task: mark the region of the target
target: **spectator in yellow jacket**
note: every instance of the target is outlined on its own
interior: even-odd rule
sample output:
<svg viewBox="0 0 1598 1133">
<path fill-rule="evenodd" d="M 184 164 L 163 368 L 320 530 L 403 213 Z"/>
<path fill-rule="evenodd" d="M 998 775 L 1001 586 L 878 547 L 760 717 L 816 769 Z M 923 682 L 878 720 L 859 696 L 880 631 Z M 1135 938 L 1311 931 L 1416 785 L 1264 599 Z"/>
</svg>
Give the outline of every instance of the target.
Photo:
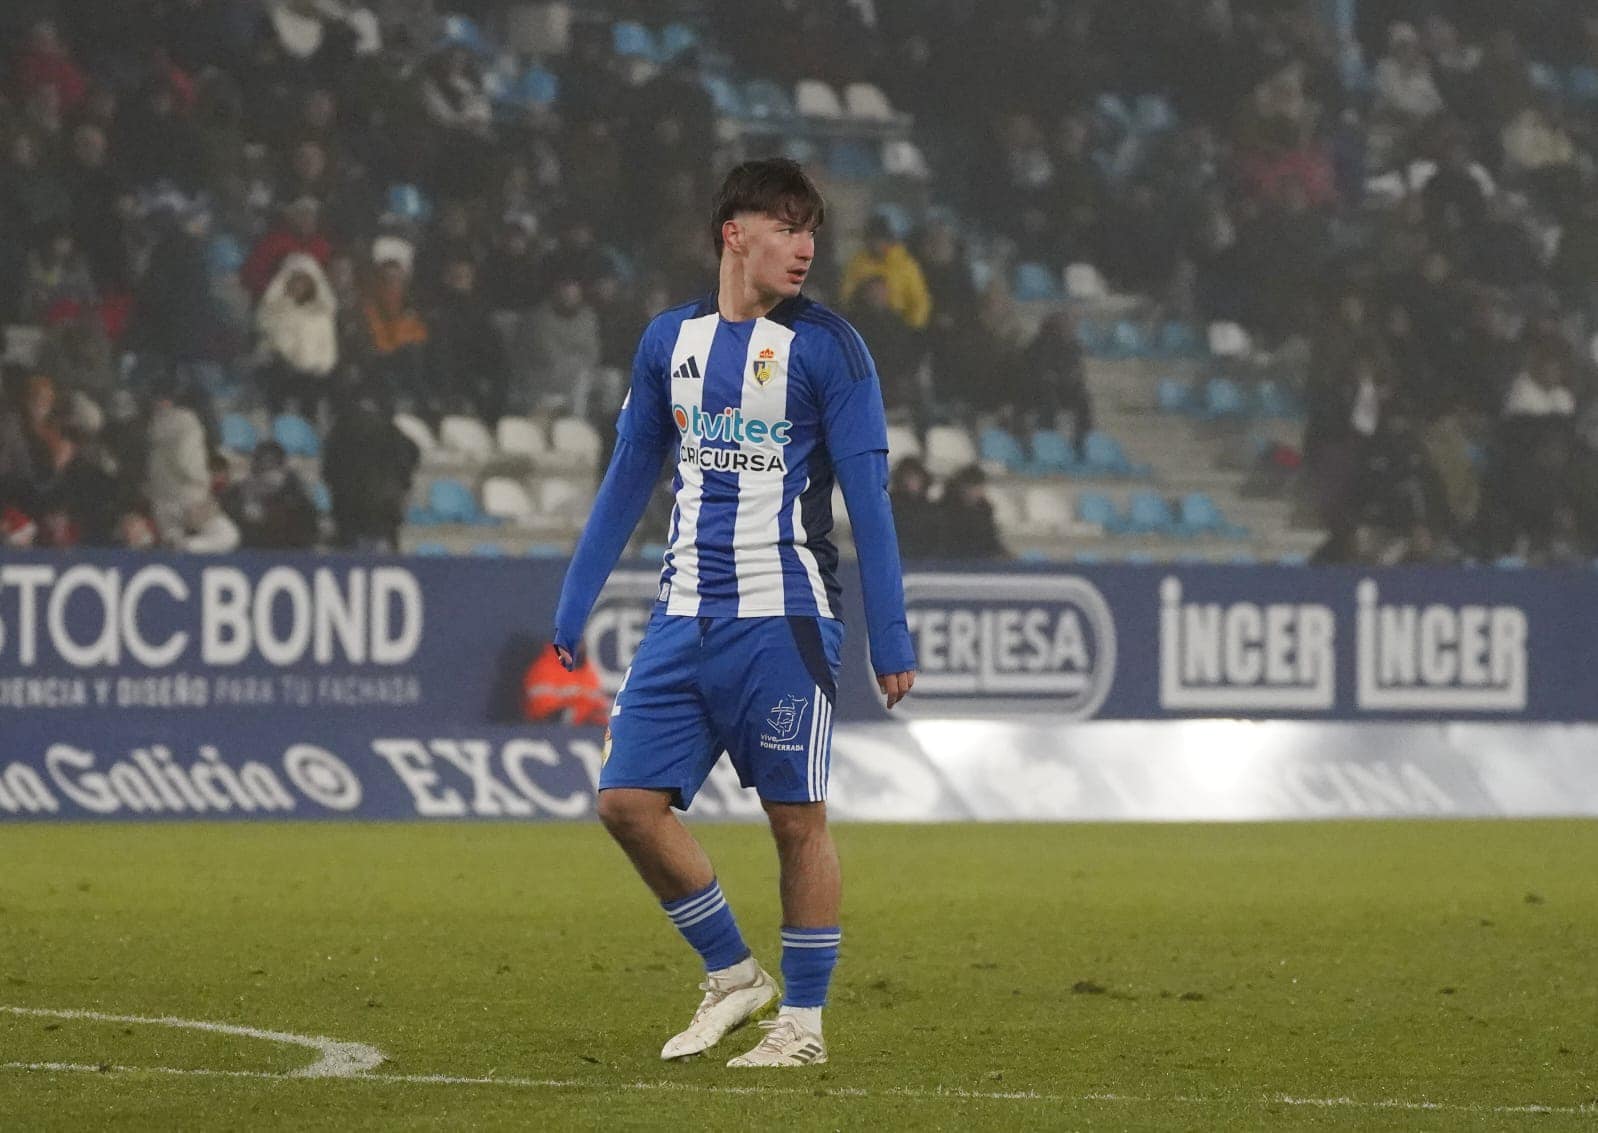
<svg viewBox="0 0 1598 1133">
<path fill-rule="evenodd" d="M 858 288 L 871 278 L 880 277 L 887 281 L 890 307 L 913 330 L 922 330 L 927 326 L 931 313 L 932 299 L 919 263 L 895 235 L 888 219 L 875 215 L 867 225 L 866 245 L 852 257 L 847 266 L 842 285 L 842 300 L 845 307 L 851 303 Z"/>
</svg>

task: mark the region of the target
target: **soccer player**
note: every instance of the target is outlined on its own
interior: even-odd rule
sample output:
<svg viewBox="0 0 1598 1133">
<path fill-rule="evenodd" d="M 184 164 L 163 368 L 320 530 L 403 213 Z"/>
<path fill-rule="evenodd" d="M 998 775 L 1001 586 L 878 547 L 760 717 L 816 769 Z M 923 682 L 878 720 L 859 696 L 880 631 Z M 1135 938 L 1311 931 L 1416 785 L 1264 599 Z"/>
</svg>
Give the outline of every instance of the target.
<svg viewBox="0 0 1598 1133">
<path fill-rule="evenodd" d="M 801 295 L 825 209 L 818 191 L 797 163 L 775 159 L 742 163 L 726 176 L 716 203 L 711 230 L 721 258 L 716 292 L 658 315 L 641 337 L 613 456 L 564 583 L 556 615 L 555 649 L 567 667 L 574 664 L 585 620 L 646 507 L 664 458 L 676 449 L 675 508 L 654 613 L 614 703 L 599 787 L 598 815 L 707 968 L 704 996 L 688 1027 L 664 1044 L 663 1059 L 705 1052 L 777 997 L 777 986 L 747 947 L 709 859 L 671 808 L 686 810 L 724 749 L 744 786 L 756 788 L 770 822 L 780 862 L 782 1004 L 759 1043 L 730 1067 L 799 1066 L 827 1061 L 821 1015 L 840 948 L 841 869 L 825 818 L 832 720 L 843 635 L 831 512 L 834 479 L 841 486 L 858 549 L 873 669 L 890 709 L 911 690 L 916 666 L 906 622 L 897 541 L 887 495 L 886 428 L 878 376 L 864 342 L 843 318 Z"/>
</svg>

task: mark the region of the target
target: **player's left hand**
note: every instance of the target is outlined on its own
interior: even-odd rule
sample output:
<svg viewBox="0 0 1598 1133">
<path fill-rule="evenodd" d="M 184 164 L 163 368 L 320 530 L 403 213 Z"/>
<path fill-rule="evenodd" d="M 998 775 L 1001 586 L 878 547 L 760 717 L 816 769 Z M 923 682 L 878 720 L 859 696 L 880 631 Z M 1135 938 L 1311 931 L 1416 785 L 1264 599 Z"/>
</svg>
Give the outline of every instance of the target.
<svg viewBox="0 0 1598 1133">
<path fill-rule="evenodd" d="M 879 688 L 886 697 L 886 707 L 890 710 L 909 693 L 914 683 L 916 671 L 911 670 L 899 673 L 879 675 L 877 679 Z"/>
</svg>

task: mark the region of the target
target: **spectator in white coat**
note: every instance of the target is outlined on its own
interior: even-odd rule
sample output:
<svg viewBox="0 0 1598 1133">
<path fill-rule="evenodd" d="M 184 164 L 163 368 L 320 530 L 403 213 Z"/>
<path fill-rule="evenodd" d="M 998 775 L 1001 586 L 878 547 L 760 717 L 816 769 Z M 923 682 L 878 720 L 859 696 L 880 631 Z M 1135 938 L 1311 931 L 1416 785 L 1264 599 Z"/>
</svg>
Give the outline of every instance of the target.
<svg viewBox="0 0 1598 1133">
<path fill-rule="evenodd" d="M 204 427 L 194 410 L 178 404 L 174 390 L 169 387 L 157 391 L 148 429 L 148 461 L 145 490 L 161 542 L 169 546 L 182 546 L 186 539 L 192 517 L 213 501 Z"/>
<path fill-rule="evenodd" d="M 261 300 L 256 315 L 262 383 L 271 413 L 280 414 L 292 403 L 298 412 L 315 422 L 326 399 L 329 377 L 338 363 L 337 303 L 328 278 L 314 258 L 297 252 L 286 257 Z"/>
</svg>

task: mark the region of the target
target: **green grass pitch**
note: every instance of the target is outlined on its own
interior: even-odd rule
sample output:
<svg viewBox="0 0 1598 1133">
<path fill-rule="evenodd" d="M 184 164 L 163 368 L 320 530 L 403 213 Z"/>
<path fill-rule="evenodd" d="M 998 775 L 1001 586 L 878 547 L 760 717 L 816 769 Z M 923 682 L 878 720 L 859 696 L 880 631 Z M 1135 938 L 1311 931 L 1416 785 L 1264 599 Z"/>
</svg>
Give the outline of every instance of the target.
<svg viewBox="0 0 1598 1133">
<path fill-rule="evenodd" d="M 0 1011 L 0 1129 L 422 1129 L 426 1128 L 923 1129 L 1333 1130 L 1592 1129 L 1598 1124 L 1598 825 L 1593 822 L 1434 822 L 1234 826 L 844 826 L 837 830 L 846 873 L 844 953 L 826 1020 L 832 1064 L 807 1070 L 729 1072 L 722 1063 L 754 1042 L 748 1029 L 689 1064 L 662 1064 L 657 1050 L 698 1002 L 696 960 L 596 826 L 265 825 L 0 827 L 0 1007 L 175 1017 L 371 1044 L 389 1059 L 362 1079 L 293 1078 L 317 1052 L 238 1035 Z M 758 827 L 698 827 L 757 955 L 776 970 L 775 870 L 768 836 Z M 45 1062 L 100 1069 L 25 1069 Z M 494 1082 L 422 1081 L 430 1074 Z"/>
</svg>

